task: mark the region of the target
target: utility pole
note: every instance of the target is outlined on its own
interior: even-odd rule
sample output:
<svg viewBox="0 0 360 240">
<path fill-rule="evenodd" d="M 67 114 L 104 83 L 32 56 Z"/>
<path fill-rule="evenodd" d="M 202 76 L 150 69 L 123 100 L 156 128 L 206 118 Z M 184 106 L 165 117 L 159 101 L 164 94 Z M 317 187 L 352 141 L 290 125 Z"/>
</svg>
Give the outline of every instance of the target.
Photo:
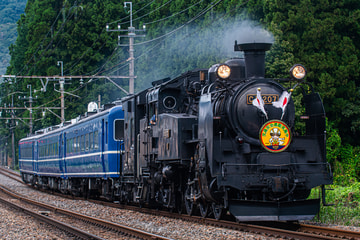
<svg viewBox="0 0 360 240">
<path fill-rule="evenodd" d="M 33 130 L 32 114 L 32 105 L 33 101 L 32 94 L 32 87 L 31 85 L 27 85 L 27 88 L 30 88 L 29 103 L 30 108 L 29 111 L 29 133 L 32 134 Z"/>
<path fill-rule="evenodd" d="M 65 81 L 63 77 L 63 61 L 58 61 L 57 64 L 58 66 L 61 65 L 61 77 L 59 81 L 60 86 L 61 100 L 61 122 L 64 123 L 65 119 L 65 107 L 64 90 L 64 85 Z"/>
<path fill-rule="evenodd" d="M 8 148 L 8 143 L 6 141 L 5 146 L 5 166 L 9 167 L 8 166 L 8 152 L 7 149 L 8 151 L 7 146 Z"/>
<path fill-rule="evenodd" d="M 29 106 L 28 108 L 26 102 L 24 102 L 24 109 L 29 110 L 29 118 L 17 118 L 15 115 L 16 119 L 21 121 L 24 122 L 22 119 L 29 119 L 29 124 L 25 124 L 29 126 L 29 134 L 31 135 L 33 131 L 33 99 L 34 101 L 32 94 L 32 85 L 30 84 L 28 84 L 27 87 L 29 90 L 29 97 L 25 96 L 21 97 L 22 96 L 17 97 L 21 100 L 28 100 L 29 104 Z M 12 110 L 17 109 L 21 109 L 23 108 L 12 107 Z M 22 92 L 20 93 L 24 93 L 26 92 Z M 0 109 L 1 110 L 2 110 L 1 106 Z M 2 118 L 0 118 L 0 119 L 4 119 Z M 36 97 L 37 99 L 37 96 Z"/>
<path fill-rule="evenodd" d="M 14 121 L 14 114 L 15 116 L 14 110 L 12 110 L 11 115 L 12 120 L 11 121 L 11 128 L 10 126 L 11 130 L 12 144 L 12 162 L 11 166 L 14 171 L 15 167 L 15 135 L 14 130 L 15 126 Z M 13 98 L 13 94 L 12 96 L 12 108 L 14 104 Z"/>
<path fill-rule="evenodd" d="M 132 2 L 124 2 L 124 8 L 126 9 L 129 4 L 130 8 L 130 25 L 127 30 L 121 30 L 121 27 L 119 23 L 118 25 L 118 29 L 113 30 L 109 30 L 109 26 L 107 23 L 106 28 L 106 30 L 110 32 L 118 32 L 125 31 L 129 33 L 126 35 L 118 35 L 118 45 L 121 46 L 128 46 L 126 45 L 121 45 L 120 42 L 120 37 L 128 37 L 129 39 L 129 60 L 128 58 L 129 64 L 129 94 L 134 94 L 134 78 L 135 80 L 134 71 L 134 46 L 133 48 L 134 42 L 134 38 L 137 37 L 145 37 L 145 35 L 136 35 L 136 32 L 140 32 L 138 31 L 144 32 L 146 31 L 146 27 L 144 24 L 142 30 L 137 30 L 133 27 L 132 20 Z"/>
<path fill-rule="evenodd" d="M 60 91 L 53 89 L 56 91 L 61 93 L 61 107 L 48 107 L 44 106 L 40 107 L 33 107 L 32 103 L 35 101 L 32 95 L 33 90 L 31 86 L 29 85 L 26 87 L 30 88 L 30 97 L 24 97 L 24 99 L 29 99 L 30 104 L 30 108 L 26 106 L 24 107 L 18 107 L 10 106 L 0 107 L 0 120 L 5 120 L 10 121 L 15 120 L 19 120 L 30 127 L 30 134 L 33 130 L 33 125 L 32 114 L 33 110 L 43 109 L 43 118 L 45 115 L 45 111 L 49 111 L 57 117 L 63 122 L 64 118 L 65 104 L 64 94 L 68 94 L 77 97 L 79 97 L 75 95 L 67 92 L 64 89 L 65 80 L 81 79 L 80 82 L 84 79 L 90 79 L 88 83 L 92 81 L 92 79 L 102 79 L 107 80 L 113 84 L 119 89 L 125 93 L 125 94 L 129 94 L 129 92 L 116 83 L 112 78 L 117 79 L 125 79 L 130 77 L 128 76 L 101 76 L 93 75 L 89 76 L 83 75 L 71 75 L 63 76 L 63 67 L 61 73 L 62 76 L 57 75 L 51 76 L 27 76 L 5 75 L 0 75 L 0 78 L 7 78 L 11 80 L 12 78 L 17 79 L 37 79 L 41 80 L 42 87 L 40 91 L 45 92 L 47 91 L 47 85 L 49 81 L 60 81 L 61 85 L 60 86 Z M 14 112 L 14 110 L 30 110 L 30 118 L 22 117 L 17 117 Z M 59 116 L 50 109 L 61 110 L 63 115 Z M 3 111 L 10 111 L 11 117 L 4 116 Z M 22 94 L 26 92 L 13 92 L 7 96 L 20 93 Z M 30 120 L 29 124 L 23 120 Z M 58 65 L 63 63 L 59 61 Z M 42 81 L 46 78 L 46 82 Z M 20 96 L 19 99 L 23 99 Z M 38 97 L 36 95 L 35 99 Z"/>
<path fill-rule="evenodd" d="M 130 59 L 129 57 L 130 62 L 129 67 L 129 77 L 130 75 L 129 84 L 129 90 L 130 94 L 133 94 L 134 92 L 134 50 L 133 46 L 134 42 L 134 37 L 136 36 L 135 32 L 135 28 L 132 25 L 132 2 L 125 2 L 124 5 L 125 9 L 129 3 L 130 7 L 130 27 L 128 27 L 129 45 L 129 51 Z"/>
</svg>

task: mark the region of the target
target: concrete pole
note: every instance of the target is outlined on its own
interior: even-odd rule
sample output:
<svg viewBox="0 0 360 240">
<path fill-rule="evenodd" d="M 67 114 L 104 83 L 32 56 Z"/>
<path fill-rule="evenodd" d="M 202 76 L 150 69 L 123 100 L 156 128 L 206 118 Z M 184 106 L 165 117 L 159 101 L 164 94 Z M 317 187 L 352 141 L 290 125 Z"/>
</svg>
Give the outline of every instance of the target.
<svg viewBox="0 0 360 240">
<path fill-rule="evenodd" d="M 57 64 L 58 66 L 61 65 L 61 77 L 59 81 L 60 85 L 61 101 L 61 122 L 64 123 L 65 121 L 65 108 L 64 91 L 64 83 L 65 81 L 63 77 L 63 61 L 58 61 Z"/>
<path fill-rule="evenodd" d="M 61 122 L 64 123 L 65 119 L 65 107 L 64 92 L 64 79 L 60 79 L 60 85 L 61 101 Z"/>
<path fill-rule="evenodd" d="M 14 110 L 12 109 L 12 115 L 11 113 L 12 117 L 11 124 L 11 129 L 12 145 L 12 162 L 11 167 L 14 171 L 15 167 L 15 135 L 14 131 L 15 127 L 14 114 Z M 12 108 L 13 108 L 14 107 L 13 100 L 13 94 L 12 96 Z"/>
<path fill-rule="evenodd" d="M 129 83 L 129 92 L 130 94 L 134 94 L 134 48 L 133 46 L 134 42 L 134 38 L 135 32 L 134 34 L 134 29 L 133 27 L 129 27 L 129 52 L 130 56 L 129 73 L 129 78 L 130 76 Z"/>
<path fill-rule="evenodd" d="M 123 7 L 127 7 L 127 5 L 130 5 L 130 27 L 128 27 L 129 45 L 129 53 L 130 57 L 129 70 L 129 92 L 130 94 L 134 94 L 134 50 L 133 43 L 134 45 L 135 28 L 133 27 L 132 18 L 132 2 L 125 2 Z"/>
<path fill-rule="evenodd" d="M 30 88 L 29 104 L 30 106 L 29 119 L 30 117 L 29 124 L 29 131 L 31 135 L 33 131 L 32 111 L 32 105 L 33 101 L 32 94 L 32 87 L 31 85 L 27 85 L 27 88 Z"/>
</svg>

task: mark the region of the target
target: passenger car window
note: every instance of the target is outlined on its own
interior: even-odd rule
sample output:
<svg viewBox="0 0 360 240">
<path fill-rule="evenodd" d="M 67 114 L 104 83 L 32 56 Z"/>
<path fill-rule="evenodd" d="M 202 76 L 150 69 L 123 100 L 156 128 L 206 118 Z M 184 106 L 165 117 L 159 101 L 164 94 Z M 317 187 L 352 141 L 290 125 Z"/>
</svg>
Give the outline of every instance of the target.
<svg viewBox="0 0 360 240">
<path fill-rule="evenodd" d="M 99 148 L 99 144 L 98 131 L 95 131 L 94 134 L 94 149 L 98 149 Z"/>
<path fill-rule="evenodd" d="M 114 126 L 115 124 L 114 131 L 114 139 L 117 140 L 123 140 L 124 138 L 124 120 L 115 120 Z"/>
<path fill-rule="evenodd" d="M 93 132 L 92 132 L 90 133 L 89 134 L 89 148 L 90 150 L 94 149 L 93 142 Z"/>
<path fill-rule="evenodd" d="M 89 149 L 89 134 L 86 134 L 85 137 L 85 150 L 88 151 Z"/>
<path fill-rule="evenodd" d="M 85 146 L 84 137 L 85 139 L 84 135 L 82 135 L 80 141 L 81 151 L 85 151 Z"/>
</svg>

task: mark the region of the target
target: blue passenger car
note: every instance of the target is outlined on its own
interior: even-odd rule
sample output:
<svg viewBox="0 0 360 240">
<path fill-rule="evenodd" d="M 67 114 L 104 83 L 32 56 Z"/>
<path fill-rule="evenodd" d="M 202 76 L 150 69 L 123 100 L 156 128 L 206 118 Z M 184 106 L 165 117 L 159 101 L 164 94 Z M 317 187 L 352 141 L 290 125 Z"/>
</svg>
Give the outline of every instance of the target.
<svg viewBox="0 0 360 240">
<path fill-rule="evenodd" d="M 100 177 L 105 179 L 109 177 L 119 177 L 120 154 L 122 143 L 123 115 L 122 106 L 112 107 L 109 111 L 102 112 L 81 120 L 77 123 L 71 125 L 63 130 L 63 136 L 65 144 L 64 159 L 64 178 L 83 177 Z"/>
<path fill-rule="evenodd" d="M 124 120 L 124 113 L 121 105 L 114 105 L 102 111 L 90 112 L 68 123 L 52 127 L 38 131 L 36 135 L 21 139 L 19 143 L 19 163 L 20 171 L 24 181 L 26 182 L 67 192 L 88 192 L 95 189 L 99 192 L 99 186 L 104 185 L 103 182 L 113 182 L 114 178 L 119 179 L 121 172 L 121 154 L 123 150 Z"/>
<path fill-rule="evenodd" d="M 48 176 L 61 177 L 62 172 L 60 166 L 60 157 L 59 152 L 60 136 L 61 132 L 59 128 L 58 130 L 44 134 L 44 136 L 38 138 L 36 145 L 37 149 L 37 157 L 35 161 L 36 167 L 36 171 L 37 175 L 42 176 Z"/>
<path fill-rule="evenodd" d="M 36 152 L 37 137 L 33 137 L 29 138 L 20 140 L 19 145 L 19 167 L 23 174 L 23 176 L 25 176 L 29 177 L 27 180 L 29 182 L 31 181 L 30 176 L 31 178 L 35 173 L 36 175 L 36 169 L 35 162 L 37 159 L 37 150 Z"/>
</svg>

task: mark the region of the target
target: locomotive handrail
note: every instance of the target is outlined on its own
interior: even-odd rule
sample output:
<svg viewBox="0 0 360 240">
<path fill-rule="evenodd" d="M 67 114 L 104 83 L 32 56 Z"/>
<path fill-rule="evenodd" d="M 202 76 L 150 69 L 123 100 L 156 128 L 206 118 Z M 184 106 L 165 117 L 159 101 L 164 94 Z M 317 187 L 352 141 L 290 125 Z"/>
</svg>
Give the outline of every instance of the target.
<svg viewBox="0 0 360 240">
<path fill-rule="evenodd" d="M 211 85 L 205 86 L 202 90 L 201 95 L 203 95 L 205 88 L 208 88 L 207 92 L 209 95 L 212 85 L 213 85 L 216 83 L 212 83 Z M 221 93 L 227 91 L 227 89 L 221 89 L 217 90 L 213 92 L 211 92 L 212 94 Z"/>
<path fill-rule="evenodd" d="M 328 173 L 332 174 L 331 170 L 331 166 L 329 169 L 329 163 L 295 163 L 277 164 L 249 164 L 231 163 L 225 163 L 223 164 L 222 165 L 222 176 L 225 177 L 226 175 L 226 173 L 227 167 L 231 167 L 235 166 L 240 167 L 251 167 L 249 166 L 256 167 L 263 167 L 267 166 L 274 167 L 282 168 L 283 167 L 298 166 L 303 165 L 307 166 L 312 165 L 325 165 L 327 170 L 331 172 Z M 250 173 L 248 172 L 245 175 Z M 241 175 L 240 173 L 239 175 Z"/>
<path fill-rule="evenodd" d="M 209 94 L 211 87 L 215 84 L 213 83 L 209 84 L 211 85 L 207 85 L 204 87 L 203 88 L 201 92 L 201 95 L 203 95 L 206 88 L 208 89 L 207 92 L 207 94 Z"/>
<path fill-rule="evenodd" d="M 201 93 L 202 96 L 204 92 L 206 90 L 204 89 L 210 87 L 207 85 L 203 87 Z"/>
<path fill-rule="evenodd" d="M 247 164 L 231 163 L 224 163 L 223 166 L 273 166 L 278 167 L 294 165 L 329 165 L 329 163 L 294 163 L 278 164 Z"/>
</svg>

